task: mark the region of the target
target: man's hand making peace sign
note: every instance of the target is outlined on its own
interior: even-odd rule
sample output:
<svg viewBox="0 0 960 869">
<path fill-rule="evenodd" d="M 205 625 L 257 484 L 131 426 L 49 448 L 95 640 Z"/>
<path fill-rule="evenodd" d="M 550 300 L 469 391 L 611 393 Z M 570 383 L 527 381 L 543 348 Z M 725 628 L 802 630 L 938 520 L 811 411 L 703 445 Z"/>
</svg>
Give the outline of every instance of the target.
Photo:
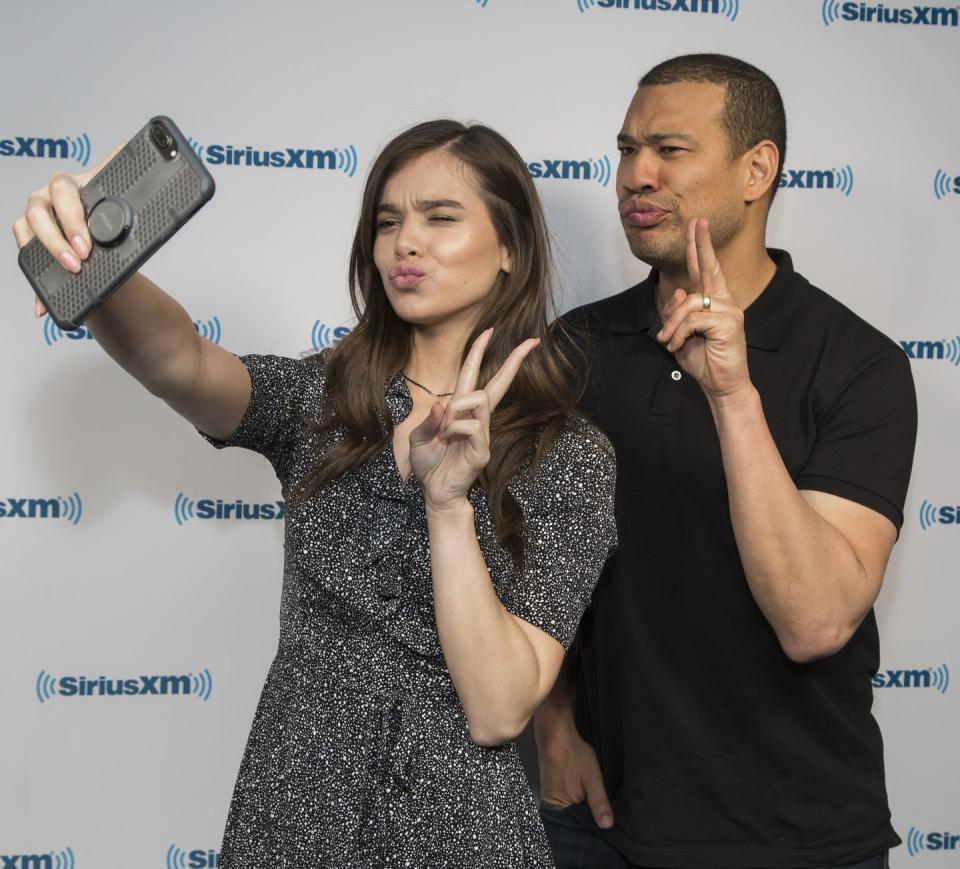
<svg viewBox="0 0 960 869">
<path fill-rule="evenodd" d="M 702 217 L 689 220 L 686 230 L 686 245 L 688 272 L 694 285 L 690 293 L 678 288 L 663 310 L 663 326 L 656 339 L 673 353 L 681 367 L 699 382 L 709 398 L 722 398 L 750 386 L 744 325 L 744 315 L 729 290 L 711 242 L 708 221 Z"/>
</svg>

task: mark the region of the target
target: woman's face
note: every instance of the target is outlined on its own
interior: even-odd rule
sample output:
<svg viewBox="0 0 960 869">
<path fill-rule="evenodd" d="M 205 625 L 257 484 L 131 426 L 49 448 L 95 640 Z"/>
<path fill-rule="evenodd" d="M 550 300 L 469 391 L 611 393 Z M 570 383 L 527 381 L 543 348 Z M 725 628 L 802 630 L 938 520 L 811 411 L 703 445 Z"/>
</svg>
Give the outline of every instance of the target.
<svg viewBox="0 0 960 869">
<path fill-rule="evenodd" d="M 510 256 L 499 240 L 471 169 L 442 149 L 421 154 L 388 178 L 377 207 L 374 258 L 390 303 L 401 320 L 420 325 L 460 322 L 472 326 L 481 305 L 501 271 L 510 271 Z"/>
</svg>

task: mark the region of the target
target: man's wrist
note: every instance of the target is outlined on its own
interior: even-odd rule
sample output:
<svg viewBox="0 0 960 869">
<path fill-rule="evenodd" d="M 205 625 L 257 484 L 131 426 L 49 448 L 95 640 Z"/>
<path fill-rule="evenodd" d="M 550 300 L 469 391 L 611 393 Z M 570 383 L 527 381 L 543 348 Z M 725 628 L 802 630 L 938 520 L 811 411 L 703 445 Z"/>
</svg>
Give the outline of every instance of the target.
<svg viewBox="0 0 960 869">
<path fill-rule="evenodd" d="M 561 697 L 548 697 L 535 712 L 533 721 L 535 738 L 538 744 L 545 743 L 555 736 L 577 733 L 573 705 L 571 698 Z"/>
<path fill-rule="evenodd" d="M 746 413 L 753 413 L 762 407 L 759 392 L 749 379 L 743 385 L 722 393 L 716 393 L 706 392 L 706 397 L 715 420 L 719 422 L 720 418 Z"/>
</svg>

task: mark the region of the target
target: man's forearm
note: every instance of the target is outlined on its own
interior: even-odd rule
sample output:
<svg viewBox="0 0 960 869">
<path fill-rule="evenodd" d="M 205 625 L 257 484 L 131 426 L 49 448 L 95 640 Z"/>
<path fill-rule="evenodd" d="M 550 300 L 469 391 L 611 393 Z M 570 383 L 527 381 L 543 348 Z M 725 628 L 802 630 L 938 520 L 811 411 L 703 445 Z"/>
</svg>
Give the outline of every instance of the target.
<svg viewBox="0 0 960 869">
<path fill-rule="evenodd" d="M 576 729 L 574 709 L 576 690 L 576 669 L 579 657 L 579 639 L 576 639 L 565 657 L 555 682 L 550 692 L 536 711 L 534 718 L 534 735 L 539 746 L 559 728 Z"/>
<path fill-rule="evenodd" d="M 737 545 L 751 592 L 775 632 L 787 656 L 802 662 L 834 653 L 845 644 L 871 606 L 877 589 L 847 539 L 808 504 L 793 483 L 767 425 L 758 391 L 752 387 L 738 395 L 710 401 L 719 436 L 729 496 L 730 512 Z"/>
</svg>

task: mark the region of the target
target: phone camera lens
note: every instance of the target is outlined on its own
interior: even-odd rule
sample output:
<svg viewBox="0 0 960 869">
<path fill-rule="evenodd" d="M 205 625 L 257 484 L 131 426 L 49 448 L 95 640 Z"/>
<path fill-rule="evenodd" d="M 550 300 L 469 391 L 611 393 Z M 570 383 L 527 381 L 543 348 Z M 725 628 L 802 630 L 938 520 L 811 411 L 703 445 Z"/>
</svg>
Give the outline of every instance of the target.
<svg viewBox="0 0 960 869">
<path fill-rule="evenodd" d="M 173 143 L 173 139 L 164 127 L 160 124 L 154 124 L 151 128 L 151 137 L 159 149 L 166 151 Z"/>
</svg>

